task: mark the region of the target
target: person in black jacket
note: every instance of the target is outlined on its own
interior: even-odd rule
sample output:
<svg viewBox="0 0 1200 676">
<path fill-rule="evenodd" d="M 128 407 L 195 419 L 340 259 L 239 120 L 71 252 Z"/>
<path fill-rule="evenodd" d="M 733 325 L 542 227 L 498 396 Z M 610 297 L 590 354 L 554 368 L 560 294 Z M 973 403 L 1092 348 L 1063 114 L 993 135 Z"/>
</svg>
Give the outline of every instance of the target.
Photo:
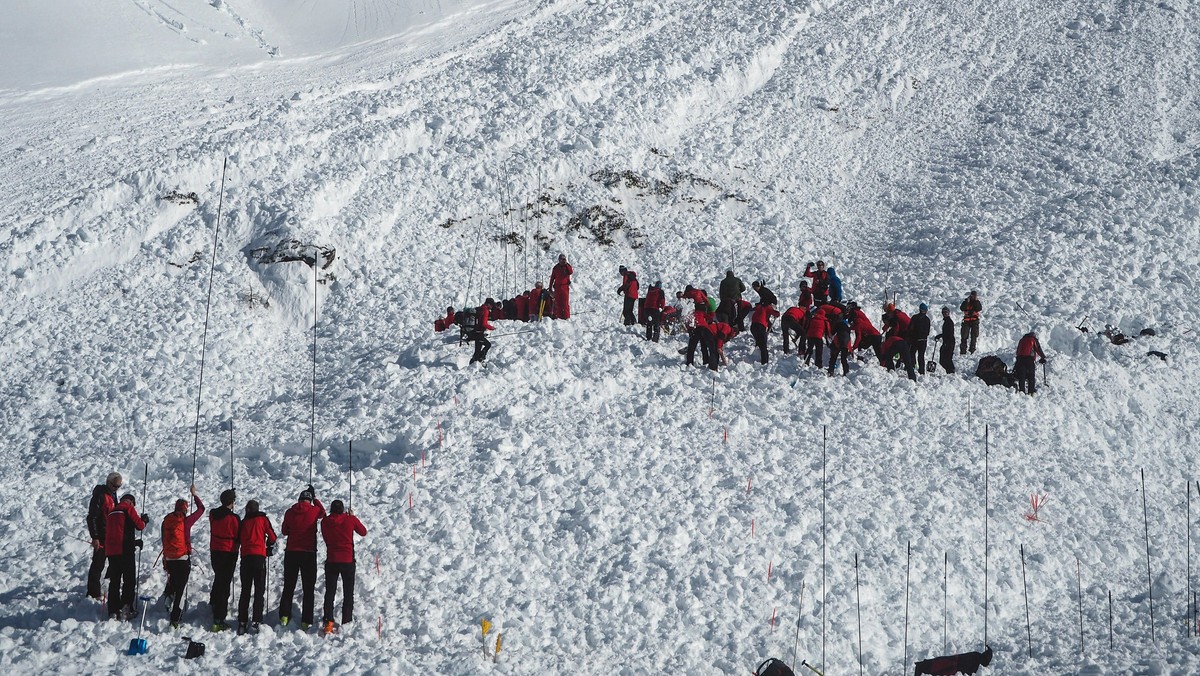
<svg viewBox="0 0 1200 676">
<path fill-rule="evenodd" d="M 86 520 L 93 550 L 87 578 L 87 596 L 97 600 L 101 599 L 102 589 L 101 580 L 107 558 L 105 554 L 106 522 L 108 515 L 113 509 L 116 503 L 116 492 L 123 484 L 122 474 L 113 472 L 108 475 L 104 484 L 94 486 Z"/>
<path fill-rule="evenodd" d="M 765 284 L 765 280 L 757 280 L 752 283 L 752 287 L 759 295 L 761 304 L 771 305 L 773 307 L 778 306 L 779 302 L 777 296 Z"/>
<path fill-rule="evenodd" d="M 939 363 L 947 374 L 951 374 L 955 373 L 955 368 L 953 359 L 955 344 L 954 322 L 952 321 L 950 308 L 946 306 L 941 308 L 942 318 L 942 324 L 941 333 L 935 336 L 935 340 L 943 340 L 939 352 Z"/>
<path fill-rule="evenodd" d="M 927 303 L 920 303 L 919 312 L 911 318 L 909 326 L 909 336 L 910 345 L 917 363 L 919 373 L 924 375 L 926 371 L 926 354 L 928 339 L 931 329 L 931 320 L 928 314 L 928 307 Z"/>
</svg>

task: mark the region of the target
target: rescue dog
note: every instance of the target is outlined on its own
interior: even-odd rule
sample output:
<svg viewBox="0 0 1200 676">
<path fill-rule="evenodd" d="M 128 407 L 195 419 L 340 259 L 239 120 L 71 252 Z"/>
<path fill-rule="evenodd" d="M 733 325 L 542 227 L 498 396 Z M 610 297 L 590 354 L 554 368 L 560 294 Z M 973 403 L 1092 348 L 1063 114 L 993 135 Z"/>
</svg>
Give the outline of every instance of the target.
<svg viewBox="0 0 1200 676">
<path fill-rule="evenodd" d="M 972 676 L 978 671 L 979 667 L 990 665 L 993 654 L 991 647 L 986 645 L 984 652 L 970 652 L 954 655 L 933 658 L 916 662 L 914 676 L 953 676 L 960 673 Z"/>
</svg>

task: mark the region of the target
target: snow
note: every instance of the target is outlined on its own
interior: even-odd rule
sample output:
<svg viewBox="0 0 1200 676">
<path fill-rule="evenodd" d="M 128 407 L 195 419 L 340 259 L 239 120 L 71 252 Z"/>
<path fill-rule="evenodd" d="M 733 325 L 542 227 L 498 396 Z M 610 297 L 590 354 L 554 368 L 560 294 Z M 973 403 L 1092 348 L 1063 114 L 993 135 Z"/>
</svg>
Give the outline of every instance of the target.
<svg viewBox="0 0 1200 676">
<path fill-rule="evenodd" d="M 109 6 L 65 0 L 9 10 L 0 34 L 0 291 L 4 296 L 0 388 L 0 663 L 19 672 L 110 669 L 426 673 L 747 673 L 768 655 L 801 658 L 831 674 L 852 672 L 859 661 L 853 561 L 858 554 L 865 671 L 895 673 L 905 656 L 905 578 L 909 571 L 908 659 L 942 653 L 944 561 L 950 653 L 983 649 L 984 437 L 988 436 L 988 635 L 995 673 L 1191 673 L 1200 662 L 1187 628 L 1187 492 L 1197 435 L 1198 133 L 1196 81 L 1200 9 L 1188 3 L 878 1 L 702 3 L 698 0 L 306 2 L 143 0 Z M 314 289 L 317 345 L 314 481 L 321 499 L 346 498 L 353 441 L 354 508 L 371 532 L 359 542 L 356 621 L 332 639 L 277 626 L 278 561 L 263 635 L 209 634 L 207 521 L 198 524 L 190 608 L 179 631 L 153 606 L 147 622 L 148 656 L 123 655 L 137 628 L 105 620 L 81 588 L 89 555 L 83 523 L 89 489 L 115 468 L 153 516 L 141 570 L 154 597 L 165 579 L 153 562 L 161 518 L 192 477 L 209 503 L 228 483 L 231 418 L 239 503 L 256 498 L 277 526 L 309 477 Z M 805 261 L 829 261 L 870 315 L 893 292 L 902 308 L 954 306 L 974 287 L 985 304 L 979 354 L 957 359 L 960 373 L 909 381 L 862 362 L 837 379 L 778 352 L 764 368 L 746 337 L 729 345 L 731 366 L 717 374 L 681 367 L 679 336 L 653 345 L 619 323 L 618 264 L 674 291 L 690 283 L 712 290 L 731 264 L 745 281 L 762 277 L 790 305 Z M 429 329 L 446 306 L 510 296 L 545 278 L 561 250 L 576 268 L 570 322 L 501 323 L 486 367 L 467 365 L 471 350 Z M 978 356 L 1011 353 L 1031 328 L 1049 351 L 1048 385 L 1029 398 L 971 378 Z M 568 220 L 595 206 L 628 219 L 606 246 Z M 294 241 L 337 252 L 319 266 L 263 259 Z M 196 409 L 214 224 L 218 226 L 198 438 Z M 1156 634 L 1151 641 L 1140 471 L 1144 469 Z M 1096 333 L 1105 324 L 1158 333 L 1118 348 Z M 822 447 L 827 457 L 826 600 L 822 600 Z M 481 654 L 481 619 L 504 637 L 498 662 Z M 1019 549 L 1024 547 L 1034 645 L 1028 657 Z M 181 661 L 185 635 L 208 644 L 197 664 Z M 1083 590 L 1084 654 L 1079 653 L 1076 564 Z M 1037 522 L 1025 519 L 1032 493 L 1050 496 Z M 637 175 L 608 187 L 591 177 L 604 169 Z M 197 205 L 162 200 L 171 191 L 198 193 Z M 1108 646 L 1108 592 L 1113 598 L 1114 649 Z M 495 241 L 513 232 L 523 251 Z"/>
</svg>

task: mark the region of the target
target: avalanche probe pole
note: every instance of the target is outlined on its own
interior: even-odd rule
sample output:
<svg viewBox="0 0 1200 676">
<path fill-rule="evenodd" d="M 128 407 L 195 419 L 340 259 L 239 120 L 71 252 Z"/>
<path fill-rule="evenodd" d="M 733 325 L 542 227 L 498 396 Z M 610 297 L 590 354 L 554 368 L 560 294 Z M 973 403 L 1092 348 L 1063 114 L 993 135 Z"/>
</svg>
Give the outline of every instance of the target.
<svg viewBox="0 0 1200 676">
<path fill-rule="evenodd" d="M 137 595 L 140 590 L 140 571 L 141 555 L 144 548 L 144 543 L 142 547 L 138 547 L 137 567 L 134 590 L 134 598 L 135 602 L 134 609 L 136 609 L 136 605 Z M 148 468 L 148 462 L 146 462 L 144 468 L 143 494 L 142 507 L 142 513 L 144 513 L 147 496 Z"/>
<path fill-rule="evenodd" d="M 353 509 L 353 460 L 352 439 L 349 443 L 349 488 L 348 511 L 352 513 Z"/>
<path fill-rule="evenodd" d="M 201 360 L 196 407 L 196 419 L 195 424 L 191 485 L 195 485 L 196 459 L 197 455 L 203 383 L 207 338 L 213 281 L 217 251 L 220 222 L 222 218 L 224 189 L 228 158 L 226 157 L 223 163 L 219 201 L 218 215 L 213 227 L 213 248 L 208 285 L 204 325 L 202 337 Z"/>
<path fill-rule="evenodd" d="M 1141 470 L 1141 481 L 1142 485 L 1145 543 L 1147 567 L 1147 576 L 1149 607 L 1150 611 L 1151 635 L 1152 643 L 1156 643 L 1153 599 L 1152 590 L 1151 567 L 1148 533 L 1148 520 L 1147 503 L 1144 473 L 1144 467 Z"/>
<path fill-rule="evenodd" d="M 313 465 L 313 459 L 315 452 L 315 417 L 316 395 L 317 347 L 317 325 L 318 321 L 317 306 L 318 293 L 317 268 L 317 253 L 314 249 L 313 275 L 314 285 L 313 329 L 312 360 L 312 390 L 310 414 L 310 446 L 309 469 L 309 485 L 312 485 Z"/>
</svg>

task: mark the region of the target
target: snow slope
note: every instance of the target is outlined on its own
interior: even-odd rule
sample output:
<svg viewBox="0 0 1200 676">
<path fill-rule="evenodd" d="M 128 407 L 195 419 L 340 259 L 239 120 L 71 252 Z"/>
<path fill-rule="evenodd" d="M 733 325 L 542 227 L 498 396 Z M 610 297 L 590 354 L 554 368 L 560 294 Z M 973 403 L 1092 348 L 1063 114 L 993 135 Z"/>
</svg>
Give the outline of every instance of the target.
<svg viewBox="0 0 1200 676">
<path fill-rule="evenodd" d="M 904 661 L 942 652 L 944 603 L 949 652 L 981 649 L 984 619 L 984 434 L 989 434 L 988 629 L 995 673 L 1191 673 L 1200 663 L 1187 629 L 1187 493 L 1196 434 L 1197 133 L 1197 9 L 1192 3 L 881 2 L 739 3 L 556 0 L 442 8 L 446 20 L 417 39 L 379 41 L 388 20 L 338 38 L 316 3 L 271 45 L 311 43 L 320 56 L 241 66 L 168 57 L 172 72 L 146 70 L 64 90 L 12 78 L 0 98 L 0 246 L 4 259 L 0 461 L 1 661 L 22 671 L 92 668 L 431 673 L 645 673 L 671 665 L 685 673 L 747 673 L 767 654 L 819 664 L 827 674 L 851 673 L 859 660 L 853 562 L 858 554 L 865 670 L 895 673 Z M 122 656 L 132 632 L 82 599 L 84 509 L 89 488 L 115 467 L 140 491 L 143 460 L 150 463 L 149 508 L 155 525 L 191 477 L 194 443 L 198 488 L 210 500 L 229 480 L 230 418 L 240 499 L 256 498 L 277 523 L 309 476 L 313 286 L 318 304 L 314 481 L 322 498 L 345 497 L 353 441 L 356 510 L 372 533 L 359 544 L 359 620 L 334 640 L 271 627 L 258 637 L 209 636 L 203 665 L 181 663 L 178 636 L 203 634 L 211 573 L 197 572 L 184 631 L 172 633 L 161 610 L 150 611 L 150 656 Z M 1035 327 L 1050 353 L 1049 385 L 1031 399 L 969 377 L 977 357 L 959 359 L 960 374 L 907 381 L 865 363 L 834 380 L 785 356 L 762 368 L 743 337 L 728 348 L 734 364 L 717 375 L 680 368 L 679 337 L 652 345 L 619 324 L 616 265 L 630 264 L 646 282 L 714 287 L 728 265 L 791 298 L 806 260 L 830 260 L 865 307 L 897 292 L 901 307 L 954 305 L 974 287 L 986 306 L 980 353 L 1010 356 L 1018 336 Z M 559 250 L 575 264 L 574 320 L 499 330 L 487 368 L 468 366 L 469 350 L 429 331 L 444 306 L 508 296 L 545 277 Z M 261 261 L 293 240 L 337 251 L 327 267 Z M 568 221 L 596 206 L 627 219 L 608 246 Z M 198 438 L 194 431 L 209 262 L 220 213 Z M 496 622 L 505 646 L 497 663 L 480 656 L 479 619 Z M 1140 471 L 1145 470 L 1155 625 L 1151 639 Z M 1119 348 L 1094 333 L 1104 323 L 1159 334 Z M 64 61 L 45 65 L 48 83 L 90 77 Z M 1020 548 L 1024 547 L 1033 643 L 1028 655 Z M 1039 522 L 1025 520 L 1031 492 L 1051 496 Z M 115 20 L 100 32 L 120 43 L 138 33 Z M 1076 563 L 1083 596 L 1084 652 L 1080 655 Z M 638 177 L 609 186 L 595 179 L 606 169 Z M 198 193 L 195 206 L 162 200 L 171 191 Z M 390 11 L 379 3 L 353 3 L 373 17 Z M 1108 645 L 1109 592 L 1116 636 Z"/>
</svg>

